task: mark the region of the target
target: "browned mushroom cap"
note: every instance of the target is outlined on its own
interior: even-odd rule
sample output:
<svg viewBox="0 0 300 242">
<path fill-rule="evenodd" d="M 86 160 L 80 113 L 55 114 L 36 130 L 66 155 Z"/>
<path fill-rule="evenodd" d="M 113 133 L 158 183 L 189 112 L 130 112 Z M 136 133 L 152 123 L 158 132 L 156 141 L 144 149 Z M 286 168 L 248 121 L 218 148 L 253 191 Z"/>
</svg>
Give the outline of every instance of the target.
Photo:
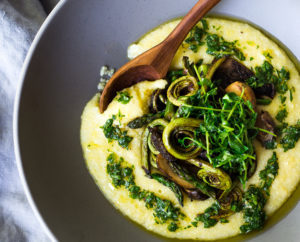
<svg viewBox="0 0 300 242">
<path fill-rule="evenodd" d="M 233 58 L 227 58 L 219 67 L 215 73 L 214 75 L 214 79 L 221 79 L 224 83 L 228 85 L 229 84 L 236 81 L 244 81 L 248 79 L 254 75 L 254 73 L 248 68 L 238 61 Z"/>
<path fill-rule="evenodd" d="M 170 179 L 176 183 L 180 186 L 186 189 L 195 189 L 195 186 L 187 181 L 185 180 L 176 173 L 174 172 L 169 163 L 160 153 L 158 156 L 157 154 L 157 160 L 156 158 L 157 165 L 160 171 L 170 178 Z"/>
<path fill-rule="evenodd" d="M 275 132 L 275 123 L 273 119 L 270 114 L 266 111 L 261 111 L 258 115 L 256 123 L 256 126 L 260 128 L 268 131 L 274 134 Z M 261 142 L 263 146 L 267 148 L 269 145 L 275 142 L 275 137 L 271 134 L 261 131 L 260 131 L 257 136 L 257 139 Z"/>
<path fill-rule="evenodd" d="M 190 200 L 202 200 L 202 201 L 207 199 L 210 197 L 204 194 L 198 189 L 184 189 L 184 192 L 188 195 L 188 197 L 192 199 Z"/>
<path fill-rule="evenodd" d="M 254 109 L 255 109 L 256 105 L 256 98 L 254 93 L 251 87 L 245 83 L 244 83 L 237 81 L 233 83 L 226 87 L 225 91 L 228 93 L 233 92 L 231 93 L 235 93 L 238 97 L 239 95 L 240 97 L 244 90 L 243 99 L 246 101 L 250 101 Z"/>
<path fill-rule="evenodd" d="M 267 84 L 263 85 L 265 86 L 259 87 L 254 89 L 254 92 L 257 97 L 261 97 L 261 98 L 265 97 L 265 96 L 270 98 L 273 99 L 275 97 L 276 91 L 275 87 L 273 83 L 269 83 Z"/>
</svg>

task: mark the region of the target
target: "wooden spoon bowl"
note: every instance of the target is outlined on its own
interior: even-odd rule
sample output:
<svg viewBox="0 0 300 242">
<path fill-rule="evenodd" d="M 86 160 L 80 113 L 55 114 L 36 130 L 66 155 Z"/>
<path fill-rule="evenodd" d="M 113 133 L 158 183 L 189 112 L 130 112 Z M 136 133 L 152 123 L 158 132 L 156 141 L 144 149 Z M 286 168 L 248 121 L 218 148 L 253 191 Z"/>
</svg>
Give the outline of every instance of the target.
<svg viewBox="0 0 300 242">
<path fill-rule="evenodd" d="M 196 4 L 171 33 L 164 41 L 151 49 L 140 55 L 123 66 L 114 74 L 105 87 L 100 99 L 100 112 L 103 113 L 118 91 L 131 86 L 139 82 L 146 80 L 152 81 L 163 78 L 165 77 L 177 50 L 190 31 L 208 11 L 222 0 L 199 0 Z"/>
</svg>

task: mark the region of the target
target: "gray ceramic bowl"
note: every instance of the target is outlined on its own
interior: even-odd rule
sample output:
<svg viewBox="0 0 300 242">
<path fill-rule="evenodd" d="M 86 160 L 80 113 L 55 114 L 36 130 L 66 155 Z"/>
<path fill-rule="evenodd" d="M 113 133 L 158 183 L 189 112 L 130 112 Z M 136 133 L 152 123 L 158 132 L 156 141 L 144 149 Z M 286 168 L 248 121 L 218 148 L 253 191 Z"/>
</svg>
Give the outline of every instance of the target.
<svg viewBox="0 0 300 242">
<path fill-rule="evenodd" d="M 123 217 L 109 204 L 98 190 L 87 170 L 82 155 L 79 138 L 80 116 L 85 104 L 97 91 L 96 87 L 99 79 L 99 67 L 105 64 L 119 67 L 127 61 L 126 54 L 127 46 L 148 30 L 169 19 L 185 14 L 197 0 L 68 0 L 60 3 L 41 29 L 26 60 L 16 101 L 14 123 L 16 154 L 22 179 L 30 202 L 36 214 L 51 238 L 66 241 L 155 241 L 163 239 L 147 233 Z M 300 34 L 297 30 L 300 25 L 300 3 L 296 0 L 283 1 L 279 0 L 242 0 L 224 0 L 214 11 L 245 18 L 261 26 L 276 36 L 292 50 L 296 56 L 300 57 Z M 252 239 L 256 241 L 296 241 L 300 236 L 300 219 L 300 207 L 298 206 L 287 217 L 267 231 Z"/>
</svg>

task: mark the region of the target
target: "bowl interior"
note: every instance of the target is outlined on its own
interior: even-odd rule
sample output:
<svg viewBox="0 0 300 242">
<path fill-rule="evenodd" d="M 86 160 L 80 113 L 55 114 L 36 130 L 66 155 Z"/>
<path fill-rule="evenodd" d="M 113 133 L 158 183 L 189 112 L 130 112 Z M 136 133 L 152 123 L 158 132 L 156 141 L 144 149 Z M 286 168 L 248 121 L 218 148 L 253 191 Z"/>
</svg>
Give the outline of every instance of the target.
<svg viewBox="0 0 300 242">
<path fill-rule="evenodd" d="M 81 1 L 70 0 L 63 3 L 53 16 L 48 26 L 36 44 L 25 75 L 20 101 L 18 125 L 18 132 L 21 158 L 26 179 L 33 199 L 41 215 L 57 239 L 61 241 L 94 241 L 100 239 L 104 241 L 133 241 L 156 241 L 161 239 L 145 232 L 119 214 L 106 200 L 95 185 L 87 170 L 82 156 L 79 133 L 81 113 L 86 103 L 97 91 L 100 66 L 107 64 L 114 67 L 119 67 L 127 61 L 126 52 L 128 45 L 147 31 L 166 20 L 183 15 L 195 4 L 196 0 L 154 0 L 148 1 L 132 0 L 128 1 L 92 0 Z M 300 49 L 297 45 L 300 40 L 300 31 L 290 31 L 297 29 L 300 24 L 300 19 L 294 19 L 300 11 L 300 2 L 291 0 L 291 5 L 285 4 L 278 0 L 269 1 L 249 0 L 240 1 L 232 0 L 225 0 L 213 11 L 245 18 L 263 27 L 276 36 L 292 50 L 296 56 L 300 57 Z M 286 239 L 288 235 L 292 242 L 300 233 L 297 229 L 300 223 L 296 215 L 300 213 L 299 205 L 292 213 L 273 228 L 253 239 L 257 241 L 262 238 L 266 241 Z M 272 11 L 265 11 L 271 7 Z"/>
</svg>

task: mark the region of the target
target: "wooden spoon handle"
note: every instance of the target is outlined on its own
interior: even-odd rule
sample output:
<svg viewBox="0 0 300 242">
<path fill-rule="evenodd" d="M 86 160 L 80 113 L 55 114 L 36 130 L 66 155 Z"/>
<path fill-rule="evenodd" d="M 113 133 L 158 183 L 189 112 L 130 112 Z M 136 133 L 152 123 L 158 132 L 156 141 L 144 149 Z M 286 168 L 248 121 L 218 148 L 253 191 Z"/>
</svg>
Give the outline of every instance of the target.
<svg viewBox="0 0 300 242">
<path fill-rule="evenodd" d="M 165 76 L 177 50 L 180 46 L 186 37 L 189 32 L 200 20 L 204 15 L 218 3 L 222 0 L 199 0 L 196 4 L 182 20 L 166 39 L 160 45 L 161 52 L 159 55 L 164 57 L 164 62 L 158 61 L 153 61 L 153 65 L 156 69 L 161 71 L 161 76 Z M 169 54 L 173 52 L 175 54 Z M 158 66 L 154 65 L 158 63 Z M 157 56 L 159 59 L 161 58 Z"/>
</svg>

